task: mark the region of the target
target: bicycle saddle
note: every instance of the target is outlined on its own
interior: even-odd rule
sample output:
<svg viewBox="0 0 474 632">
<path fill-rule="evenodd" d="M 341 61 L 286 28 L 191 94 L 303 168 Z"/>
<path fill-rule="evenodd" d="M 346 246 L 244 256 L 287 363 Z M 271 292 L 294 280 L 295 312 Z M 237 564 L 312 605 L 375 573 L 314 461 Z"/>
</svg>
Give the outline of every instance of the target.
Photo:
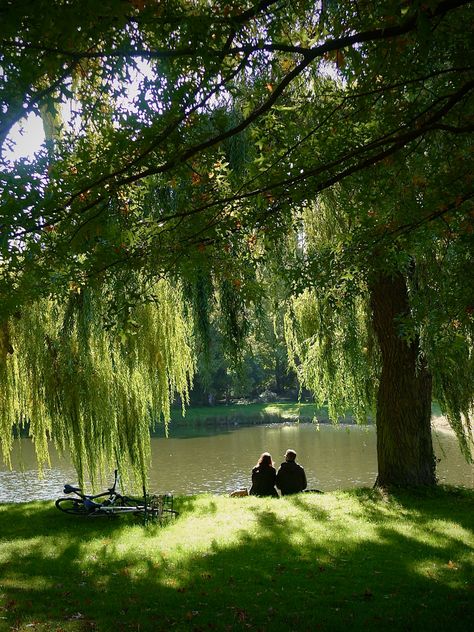
<svg viewBox="0 0 474 632">
<path fill-rule="evenodd" d="M 64 493 L 68 494 L 74 492 L 80 492 L 82 491 L 81 488 L 70 486 L 72 485 L 66 484 L 65 483 L 64 489 Z"/>
</svg>

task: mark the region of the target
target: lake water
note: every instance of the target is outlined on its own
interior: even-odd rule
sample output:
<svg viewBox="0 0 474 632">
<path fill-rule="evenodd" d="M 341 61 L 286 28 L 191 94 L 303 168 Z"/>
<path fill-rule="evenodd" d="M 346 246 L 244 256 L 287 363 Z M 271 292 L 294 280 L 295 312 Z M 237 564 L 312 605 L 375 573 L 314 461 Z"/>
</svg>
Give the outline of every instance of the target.
<svg viewBox="0 0 474 632">
<path fill-rule="evenodd" d="M 176 494 L 225 493 L 238 488 L 249 487 L 251 470 L 263 450 L 271 453 L 277 466 L 282 461 L 285 450 L 292 447 L 297 453 L 299 462 L 305 467 L 309 487 L 325 491 L 373 485 L 377 473 L 376 452 L 376 436 L 374 426 L 364 427 L 349 425 L 325 425 L 279 423 L 266 425 L 216 429 L 201 429 L 194 435 L 182 428 L 172 429 L 170 438 L 152 437 L 153 460 L 149 489 L 154 492 L 170 492 Z M 13 471 L 0 464 L 0 502 L 21 502 L 39 499 L 52 499 L 61 495 L 64 483 L 76 484 L 76 475 L 69 461 L 53 452 L 51 468 L 46 469 L 43 480 L 38 480 L 32 443 L 29 439 L 21 439 L 16 444 L 13 456 Z M 435 453 L 440 460 L 437 471 L 440 482 L 474 488 L 474 467 L 466 462 L 461 454 L 455 437 L 449 432 L 440 430 L 433 434 Z M 111 472 L 110 483 L 114 479 Z"/>
</svg>

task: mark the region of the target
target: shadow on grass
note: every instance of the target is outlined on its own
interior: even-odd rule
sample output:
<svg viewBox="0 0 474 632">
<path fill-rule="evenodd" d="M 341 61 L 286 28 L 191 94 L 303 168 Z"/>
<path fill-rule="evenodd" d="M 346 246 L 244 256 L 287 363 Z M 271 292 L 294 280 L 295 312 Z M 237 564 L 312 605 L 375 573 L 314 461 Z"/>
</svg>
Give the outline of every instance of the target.
<svg viewBox="0 0 474 632">
<path fill-rule="evenodd" d="M 448 486 L 438 486 L 433 488 L 391 489 L 387 495 L 379 490 L 375 489 L 355 489 L 350 491 L 350 497 L 358 499 L 361 516 L 368 520 L 380 518 L 383 513 L 390 513 L 416 521 L 417 526 L 423 526 L 436 519 L 445 520 L 449 517 L 462 527 L 472 531 L 474 524 L 474 498 L 472 490 Z"/>
<path fill-rule="evenodd" d="M 369 489 L 351 493 L 350 513 L 345 513 L 344 497 L 331 512 L 314 498 L 303 495 L 280 500 L 244 499 L 234 514 L 235 523 L 227 538 L 219 539 L 219 526 L 213 532 L 211 519 L 222 508 L 216 500 L 185 499 L 179 520 L 169 528 L 150 527 L 144 537 L 142 528 L 113 521 L 69 526 L 66 516 L 57 516 L 49 506 L 19 507 L 15 516 L 19 530 L 0 531 L 2 539 L 10 541 L 9 554 L 1 553 L 0 626 L 6 624 L 5 630 L 211 630 L 380 630 L 470 630 L 474 618 L 472 564 L 465 541 L 455 535 L 462 529 L 469 530 L 472 543 L 472 495 L 451 496 L 446 492 L 430 500 L 403 493 L 386 502 Z M 439 525 L 440 535 L 421 531 L 430 522 Z M 453 526 L 453 537 L 444 537 L 441 520 Z"/>
<path fill-rule="evenodd" d="M 309 499 L 306 494 L 297 494 L 292 496 L 286 497 L 285 500 L 293 505 L 298 509 L 306 511 L 312 518 L 319 520 L 326 520 L 330 517 L 328 512 L 315 504 L 313 499 Z"/>
<path fill-rule="evenodd" d="M 1 525 L 0 536 L 1 540 L 10 540 L 35 538 L 40 534 L 44 534 L 46 529 L 48 536 L 62 536 L 69 535 L 74 536 L 78 531 L 83 535 L 86 531 L 92 539 L 104 531 L 104 527 L 109 532 L 121 527 L 119 518 L 106 516 L 97 518 L 69 515 L 55 509 L 53 501 L 38 501 L 40 502 L 7 504 L 0 505 L 0 521 Z M 87 528 L 84 532 L 84 524 L 87 524 Z"/>
</svg>

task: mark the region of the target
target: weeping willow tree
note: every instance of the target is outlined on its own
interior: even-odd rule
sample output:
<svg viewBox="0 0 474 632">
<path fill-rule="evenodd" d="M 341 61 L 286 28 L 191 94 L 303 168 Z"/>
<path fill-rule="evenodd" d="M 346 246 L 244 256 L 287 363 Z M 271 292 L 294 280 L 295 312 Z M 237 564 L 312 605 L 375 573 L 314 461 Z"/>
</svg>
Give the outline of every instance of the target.
<svg viewBox="0 0 474 632">
<path fill-rule="evenodd" d="M 9 464 L 14 434 L 26 430 L 34 443 L 40 472 L 49 462 L 49 446 L 51 442 L 62 452 L 69 453 L 82 484 L 86 474 L 92 483 L 108 469 L 118 465 L 126 478 L 145 484 L 150 463 L 150 430 L 161 420 L 168 426 L 171 404 L 178 394 L 185 409 L 195 368 L 191 322 L 180 285 L 166 280 L 154 281 L 158 276 L 154 268 L 146 277 L 131 273 L 109 277 L 107 281 L 96 280 L 92 287 L 85 286 L 83 273 L 57 275 L 56 283 L 61 289 L 56 299 L 42 298 L 24 303 L 2 326 L 0 345 L 2 393 L 0 398 L 1 444 L 4 460 Z M 127 240 L 123 233 L 130 204 L 138 205 L 137 197 L 122 191 L 106 203 L 117 212 L 105 219 L 94 214 L 73 229 L 73 235 L 61 244 L 56 234 L 50 236 L 57 252 L 68 250 L 73 269 L 84 257 L 83 252 L 93 238 L 107 244 L 111 251 L 123 253 L 136 237 L 129 231 Z M 97 133 L 88 113 L 100 94 L 100 65 L 87 59 L 74 73 L 71 86 L 81 105 L 82 141 L 92 153 L 97 147 Z M 46 190 L 54 189 L 54 174 L 62 153 L 71 141 L 75 130 L 65 128 L 58 106 L 61 97 L 52 92 L 40 107 L 49 164 Z M 110 128 L 113 115 L 110 99 L 102 99 L 103 126 Z M 99 257 L 94 266 L 107 269 L 107 258 Z M 84 90 L 84 82 L 90 75 L 94 80 Z M 74 159 L 68 163 L 71 170 L 77 172 Z M 120 234 L 120 244 L 115 243 Z"/>
<path fill-rule="evenodd" d="M 415 191 L 408 194 L 403 185 L 403 177 L 413 178 L 410 165 L 396 164 L 396 186 L 392 175 L 375 171 L 373 179 L 380 178 L 378 195 L 358 188 L 359 183 L 333 189 L 303 211 L 293 282 L 296 289 L 286 320 L 286 336 L 292 362 L 302 384 L 312 390 L 319 404 L 328 404 L 330 417 L 334 420 L 351 410 L 357 421 L 365 421 L 370 413 L 375 417 L 377 429 L 378 481 L 380 485 L 432 485 L 436 482 L 431 430 L 431 402 L 436 399 L 457 436 L 463 454 L 471 463 L 474 440 L 471 423 L 474 387 L 474 336 L 472 317 L 472 275 L 467 271 L 472 262 L 470 225 L 462 210 L 451 218 L 448 231 L 442 223 L 435 232 L 431 227 L 412 240 L 410 234 L 399 238 L 396 226 L 391 219 L 394 205 L 401 202 L 395 186 L 402 188 L 407 213 L 425 214 L 438 190 L 422 197 Z M 381 194 L 385 185 L 391 196 Z M 368 247 L 370 234 L 373 247 Z"/>
<path fill-rule="evenodd" d="M 305 290 L 301 295 L 293 299 L 285 318 L 285 334 L 290 356 L 290 364 L 297 374 L 300 384 L 311 391 L 318 407 L 327 405 L 329 418 L 334 422 L 351 410 L 356 421 L 364 424 L 368 417 L 374 414 L 374 365 L 370 362 L 371 348 L 371 331 L 367 327 L 367 311 L 364 299 L 356 298 L 341 309 L 334 306 L 331 300 L 322 299 L 309 290 Z"/>
<path fill-rule="evenodd" d="M 170 421 L 170 407 L 177 393 L 186 404 L 194 369 L 194 359 L 190 321 L 185 316 L 181 288 L 161 279 L 153 288 L 153 300 L 135 306 L 127 316 L 127 331 L 104 327 L 104 301 L 102 293 L 86 289 L 72 292 L 66 303 L 44 299 L 24 309 L 4 324 L 2 329 L 1 364 L 0 426 L 3 457 L 8 463 L 13 441 L 13 431 L 26 426 L 34 443 L 40 468 L 48 463 L 48 447 L 50 440 L 61 452 L 68 451 L 82 482 L 86 473 L 93 482 L 105 469 L 119 465 L 123 471 L 133 473 L 136 481 L 145 482 L 150 462 L 150 428 L 161 420 L 166 424 Z"/>
<path fill-rule="evenodd" d="M 343 270 L 340 264 L 342 244 L 347 234 L 347 219 L 339 204 L 340 190 L 328 192 L 325 200 L 305 205 L 294 250 L 298 257 L 297 263 L 298 277 L 294 286 L 296 291 L 290 300 L 285 319 L 285 336 L 288 346 L 290 362 L 296 372 L 301 385 L 311 390 L 319 407 L 327 405 L 329 418 L 334 422 L 351 411 L 357 423 L 365 423 L 368 417 L 375 414 L 376 378 L 380 360 L 376 343 L 370 323 L 368 298 L 364 276 L 352 269 Z M 303 281 L 301 266 L 307 267 Z"/>
</svg>

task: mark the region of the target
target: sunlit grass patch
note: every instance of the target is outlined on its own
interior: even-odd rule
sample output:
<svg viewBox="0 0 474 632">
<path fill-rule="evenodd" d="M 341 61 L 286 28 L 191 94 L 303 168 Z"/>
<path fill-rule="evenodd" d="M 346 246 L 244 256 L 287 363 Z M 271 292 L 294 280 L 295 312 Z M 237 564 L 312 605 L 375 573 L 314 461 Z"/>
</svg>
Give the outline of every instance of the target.
<svg viewBox="0 0 474 632">
<path fill-rule="evenodd" d="M 209 421 L 216 419 L 242 419 L 255 420 L 260 418 L 264 419 L 270 416 L 275 417 L 276 420 L 298 421 L 299 420 L 310 421 L 316 418 L 327 418 L 327 408 L 318 408 L 314 404 L 305 402 L 288 402 L 266 403 L 262 402 L 260 403 L 252 403 L 209 406 L 200 407 L 198 406 L 188 408 L 185 415 L 186 423 Z M 174 409 L 172 413 L 172 419 L 173 423 L 183 421 L 181 409 Z"/>
</svg>

